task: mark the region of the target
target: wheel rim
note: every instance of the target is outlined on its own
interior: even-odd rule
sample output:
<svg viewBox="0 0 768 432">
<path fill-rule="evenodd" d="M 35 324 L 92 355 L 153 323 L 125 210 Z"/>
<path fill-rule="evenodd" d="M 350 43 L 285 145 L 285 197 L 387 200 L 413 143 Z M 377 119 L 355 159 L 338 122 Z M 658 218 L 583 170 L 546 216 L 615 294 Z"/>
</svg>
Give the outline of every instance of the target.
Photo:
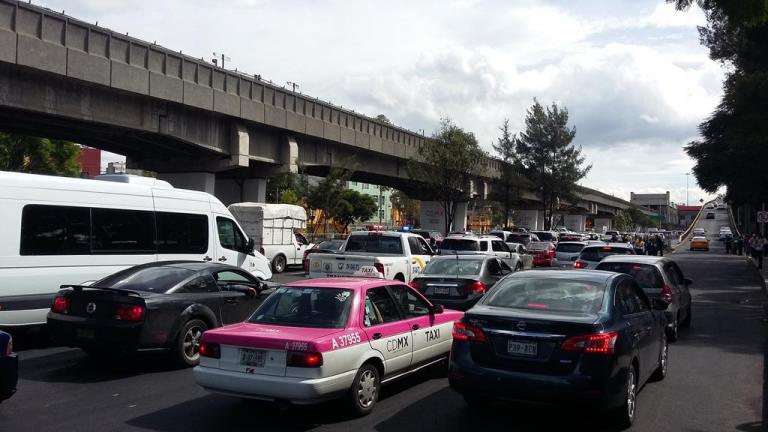
<svg viewBox="0 0 768 432">
<path fill-rule="evenodd" d="M 358 400 L 361 407 L 368 408 L 375 402 L 377 391 L 377 387 L 375 374 L 370 370 L 365 370 L 360 377 L 358 387 Z"/>
<path fill-rule="evenodd" d="M 196 361 L 199 357 L 199 350 L 200 340 L 203 330 L 200 326 L 191 326 L 187 331 L 184 336 L 183 344 L 183 348 L 184 354 L 187 359 L 191 361 Z"/>
<path fill-rule="evenodd" d="M 275 268 L 277 272 L 282 272 L 284 267 L 284 261 L 282 257 L 277 257 L 275 263 Z"/>
<path fill-rule="evenodd" d="M 633 367 L 631 367 L 628 374 L 629 375 L 628 380 L 627 403 L 627 414 L 630 421 L 632 421 L 635 415 L 636 391 L 635 373 Z"/>
</svg>

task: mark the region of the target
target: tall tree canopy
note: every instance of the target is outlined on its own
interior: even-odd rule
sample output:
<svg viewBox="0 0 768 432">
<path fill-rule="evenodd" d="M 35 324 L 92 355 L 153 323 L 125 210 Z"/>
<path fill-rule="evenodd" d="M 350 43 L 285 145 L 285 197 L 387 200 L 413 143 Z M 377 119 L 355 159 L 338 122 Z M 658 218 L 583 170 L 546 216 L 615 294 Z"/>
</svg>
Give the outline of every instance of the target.
<svg viewBox="0 0 768 432">
<path fill-rule="evenodd" d="M 76 144 L 65 141 L 25 136 L 16 134 L 0 133 L 0 170 L 8 171 L 76 177 L 80 175 L 81 171 L 78 160 L 82 148 Z"/>
<path fill-rule="evenodd" d="M 705 190 L 713 193 L 723 186 L 727 186 L 727 198 L 737 203 L 757 203 L 768 199 L 768 183 L 765 179 L 766 165 L 768 158 L 768 56 L 768 2 L 761 0 L 667 0 L 683 10 L 695 3 L 705 12 L 708 26 L 699 28 L 701 43 L 709 48 L 711 58 L 728 66 L 723 98 L 713 114 L 700 125 L 701 139 L 691 142 L 686 148 L 687 153 L 695 160 L 694 173 L 700 186 Z"/>
<path fill-rule="evenodd" d="M 378 208 L 376 200 L 369 195 L 360 193 L 349 189 L 345 189 L 339 194 L 339 198 L 335 205 L 329 209 L 329 214 L 335 221 L 343 226 L 345 232 L 349 225 L 357 221 L 364 221 L 370 219 L 376 212 Z"/>
<path fill-rule="evenodd" d="M 485 155 L 479 146 L 474 134 L 465 130 L 458 126 L 450 119 L 442 119 L 439 128 L 433 133 L 432 137 L 421 145 L 418 149 L 417 158 L 409 160 L 408 171 L 410 178 L 424 184 L 427 193 L 421 194 L 431 196 L 440 203 L 444 213 L 444 232 L 450 232 L 453 227 L 457 204 L 468 200 L 468 186 L 473 175 L 477 175 Z"/>
<path fill-rule="evenodd" d="M 516 151 L 516 147 L 517 135 L 511 132 L 508 119 L 505 119 L 503 123 L 499 128 L 501 135 L 493 145 L 494 150 L 503 163 L 499 179 L 489 195 L 490 200 L 498 202 L 501 208 L 503 219 L 498 221 L 503 226 L 509 225 L 509 219 L 514 208 L 520 201 L 522 194 L 524 180 L 521 174 L 522 168 L 520 160 Z"/>
<path fill-rule="evenodd" d="M 568 126 L 569 115 L 567 109 L 558 107 L 555 103 L 545 108 L 535 99 L 533 104 L 527 112 L 525 131 L 521 132 L 516 141 L 516 150 L 523 172 L 533 184 L 541 200 L 544 213 L 544 229 L 550 229 L 553 217 L 561 200 L 575 201 L 575 189 L 578 181 L 585 177 L 592 165 L 585 165 L 585 158 L 580 147 L 575 146 L 572 142 L 576 133 L 575 129 Z"/>
</svg>

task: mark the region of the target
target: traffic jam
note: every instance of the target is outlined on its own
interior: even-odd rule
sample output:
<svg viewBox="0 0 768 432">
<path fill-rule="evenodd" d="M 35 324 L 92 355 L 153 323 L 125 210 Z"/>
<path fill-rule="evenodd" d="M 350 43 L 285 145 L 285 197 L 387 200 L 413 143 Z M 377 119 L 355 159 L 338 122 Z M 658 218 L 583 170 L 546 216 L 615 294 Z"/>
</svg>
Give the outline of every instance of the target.
<svg viewBox="0 0 768 432">
<path fill-rule="evenodd" d="M 365 416 L 375 409 L 383 386 L 415 373 L 438 372 L 472 409 L 483 410 L 493 401 L 595 407 L 619 427 L 629 427 L 637 417 L 637 395 L 644 385 L 666 378 L 669 346 L 691 322 L 690 281 L 668 257 L 637 254 L 632 244 L 591 233 L 496 231 L 484 236 L 466 232 L 435 236 L 431 231 L 355 231 L 342 242 L 318 248 L 292 234 L 282 241 L 292 250 L 304 245 L 304 254 L 285 257 L 275 232 L 287 230 L 267 223 L 267 218 L 284 219 L 283 208 L 264 207 L 245 216 L 221 205 L 210 214 L 172 214 L 157 206 L 143 210 L 104 210 L 91 200 L 89 206 L 19 205 L 21 260 L 53 249 L 66 259 L 67 248 L 84 247 L 50 238 L 55 227 L 84 231 L 79 216 L 100 239 L 89 242 L 93 257 L 121 260 L 119 250 L 154 243 L 174 252 L 165 256 L 157 246 L 155 260 L 121 268 L 94 280 L 61 284 L 43 312 L 48 335 L 55 344 L 79 348 L 95 361 L 108 363 L 116 357 L 161 350 L 180 367 L 193 367 L 193 379 L 201 388 L 222 396 L 300 405 L 340 399 L 352 416 Z M 0 401 L 15 395 L 19 366 L 11 335 L 0 331 Z M 300 280 L 278 285 L 269 282 L 277 260 L 280 265 L 302 265 L 308 274 Z M 227 249 L 237 259 L 195 260 L 179 252 L 185 249 L 224 258 Z M 153 221 L 155 238 L 138 238 L 147 234 L 140 221 Z M 299 230 L 307 216 L 299 213 L 288 231 Z M 29 308 L 26 319 L 34 322 L 40 311 Z M 99 256 L 95 248 L 109 248 L 114 253 Z M 202 208 L 211 211 L 207 196 L 201 196 Z M 29 191 L 20 200 L 41 199 Z M 0 318 L 19 317 L 4 309 Z M 129 192 L 157 190 L 135 186 Z M 121 188 L 105 187 L 113 197 Z M 26 188 L 35 179 L 23 178 Z M 74 190 L 81 180 L 70 180 Z"/>
</svg>

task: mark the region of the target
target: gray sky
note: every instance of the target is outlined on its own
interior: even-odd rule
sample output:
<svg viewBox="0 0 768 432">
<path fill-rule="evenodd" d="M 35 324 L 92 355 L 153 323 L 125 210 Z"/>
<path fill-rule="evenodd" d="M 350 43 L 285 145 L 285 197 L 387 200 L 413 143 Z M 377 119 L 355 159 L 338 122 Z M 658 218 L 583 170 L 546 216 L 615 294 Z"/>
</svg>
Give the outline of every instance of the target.
<svg viewBox="0 0 768 432">
<path fill-rule="evenodd" d="M 474 132 L 485 149 L 498 137 L 498 127 L 506 117 L 515 131 L 522 129 L 526 110 L 536 98 L 543 103 L 557 102 L 567 107 L 577 131 L 576 140 L 595 167 L 582 184 L 628 199 L 630 192 L 672 192 L 673 201 L 685 203 L 686 175 L 692 166 L 682 147 L 697 136 L 697 126 L 715 107 L 721 95 L 722 67 L 708 59 L 707 50 L 699 45 L 696 27 L 705 23 L 701 11 L 678 12 L 661 0 L 538 0 L 490 1 L 468 0 L 380 1 L 358 0 L 164 0 L 128 2 L 121 0 L 32 0 L 39 4 L 68 14 L 191 55 L 210 59 L 212 52 L 223 52 L 233 59 L 229 66 L 280 83 L 297 82 L 302 92 L 374 116 L 382 112 L 395 123 L 412 130 L 433 130 L 443 115 L 454 119 L 459 125 Z M 691 177 L 690 203 L 704 196 Z"/>
</svg>

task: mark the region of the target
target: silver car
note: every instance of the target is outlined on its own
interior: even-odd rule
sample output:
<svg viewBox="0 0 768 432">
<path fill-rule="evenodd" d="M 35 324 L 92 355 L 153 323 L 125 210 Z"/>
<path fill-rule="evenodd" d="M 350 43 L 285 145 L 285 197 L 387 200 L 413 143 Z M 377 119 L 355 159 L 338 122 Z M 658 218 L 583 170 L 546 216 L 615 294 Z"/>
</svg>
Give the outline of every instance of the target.
<svg viewBox="0 0 768 432">
<path fill-rule="evenodd" d="M 597 270 L 609 271 L 628 274 L 634 277 L 640 286 L 650 298 L 660 298 L 669 304 L 665 312 L 667 320 L 667 333 L 670 343 L 678 338 L 679 328 L 690 326 L 692 305 L 689 287 L 693 282 L 684 276 L 678 265 L 669 258 L 639 255 L 635 256 L 613 255 L 606 258 L 598 264 Z"/>
<path fill-rule="evenodd" d="M 555 251 L 555 256 L 552 267 L 572 268 L 574 263 L 583 249 L 588 244 L 585 242 L 577 242 L 565 241 L 557 244 Z"/>
<path fill-rule="evenodd" d="M 574 262 L 573 267 L 577 269 L 595 269 L 597 266 L 605 257 L 618 254 L 623 255 L 635 255 L 634 247 L 625 243 L 607 243 L 603 245 L 599 245 L 585 246 L 580 253 L 578 258 Z"/>
<path fill-rule="evenodd" d="M 470 308 L 499 280 L 508 274 L 512 273 L 512 269 L 503 261 L 492 255 L 454 255 L 452 256 L 438 256 L 433 258 L 424 269 L 409 285 L 420 292 L 432 303 L 439 304 L 451 309 L 466 310 Z"/>
</svg>

